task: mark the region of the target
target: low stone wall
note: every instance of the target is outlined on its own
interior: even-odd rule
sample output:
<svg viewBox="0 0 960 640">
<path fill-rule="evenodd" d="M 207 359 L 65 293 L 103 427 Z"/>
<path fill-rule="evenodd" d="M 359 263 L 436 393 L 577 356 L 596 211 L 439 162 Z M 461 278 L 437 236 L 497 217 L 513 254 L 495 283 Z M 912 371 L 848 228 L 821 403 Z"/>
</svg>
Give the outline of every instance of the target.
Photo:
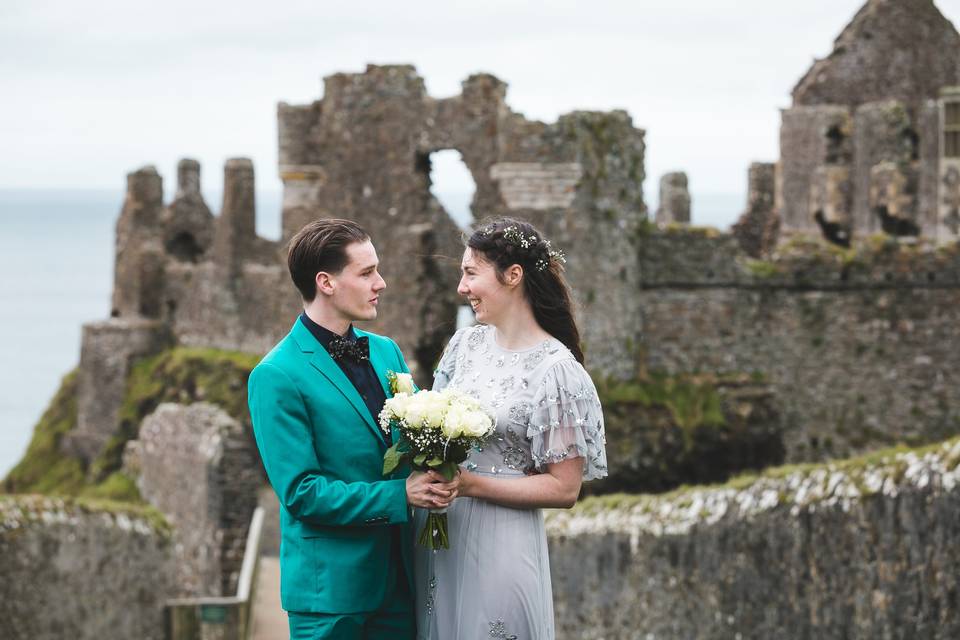
<svg viewBox="0 0 960 640">
<path fill-rule="evenodd" d="M 174 593 L 173 551 L 167 527 L 159 517 L 143 509 L 29 496 L 0 496 L 0 638 L 7 640 L 90 640 L 163 639 L 163 615 L 163 602 Z"/>
<path fill-rule="evenodd" d="M 960 438 L 921 450 L 893 452 L 822 466 L 788 467 L 724 486 L 684 490 L 661 496 L 610 496 L 586 500 L 573 510 L 547 514 L 558 638 L 580 639 L 795 638 L 960 638 L 960 613 L 957 596 L 960 556 L 956 551 L 960 533 Z"/>
</svg>

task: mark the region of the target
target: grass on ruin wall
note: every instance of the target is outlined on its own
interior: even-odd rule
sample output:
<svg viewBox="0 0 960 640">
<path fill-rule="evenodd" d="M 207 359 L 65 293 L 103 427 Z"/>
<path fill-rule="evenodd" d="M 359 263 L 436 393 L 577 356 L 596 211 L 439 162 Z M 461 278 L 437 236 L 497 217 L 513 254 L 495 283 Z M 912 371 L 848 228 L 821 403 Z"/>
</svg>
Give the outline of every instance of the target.
<svg viewBox="0 0 960 640">
<path fill-rule="evenodd" d="M 716 384 L 716 376 L 694 376 L 682 377 L 663 374 L 651 374 L 635 381 L 627 382 L 601 382 L 598 386 L 598 393 L 604 406 L 615 404 L 638 404 L 648 408 L 656 406 L 661 406 L 667 409 L 675 422 L 691 440 L 695 430 L 701 427 L 719 427 L 727 423 L 721 408 L 721 401 Z"/>
<path fill-rule="evenodd" d="M 787 275 L 791 268 L 801 263 L 810 265 L 845 269 L 856 268 L 865 269 L 882 266 L 905 272 L 914 271 L 919 263 L 928 267 L 945 267 L 954 263 L 960 250 L 960 244 L 955 243 L 939 245 L 926 238 L 918 238 L 905 241 L 880 233 L 856 238 L 850 247 L 842 247 L 816 236 L 805 234 L 795 234 L 779 244 L 770 260 L 746 259 L 745 266 L 752 275 L 761 279 Z"/>
<path fill-rule="evenodd" d="M 114 517 L 124 517 L 143 521 L 155 532 L 167 540 L 172 536 L 172 526 L 161 512 L 153 507 L 139 503 L 87 497 L 52 497 L 33 494 L 29 495 L 0 495 L 0 530 L 24 526 L 34 522 L 44 523 L 53 520 L 62 520 L 61 515 L 109 514 Z"/>
<path fill-rule="evenodd" d="M 584 491 L 590 493 L 666 491 L 684 483 L 718 482 L 743 471 L 781 463 L 785 454 L 774 395 L 762 376 L 742 373 L 669 375 L 649 372 L 631 381 L 595 380 L 604 412 L 607 442 L 608 478 L 584 485 Z"/>
<path fill-rule="evenodd" d="M 120 411 L 120 428 L 101 453 L 86 469 L 80 461 L 63 454 L 60 449 L 60 439 L 77 424 L 77 371 L 72 372 L 63 379 L 61 386 L 35 428 L 32 440 L 24 457 L 10 472 L 0 486 L 5 493 L 32 493 L 137 503 L 142 500 L 133 480 L 122 472 L 122 455 L 127 441 L 136 437 L 140 422 L 162 402 L 190 403 L 204 401 L 218 405 L 234 418 L 245 423 L 248 419 L 246 401 L 246 382 L 250 372 L 259 360 L 258 355 L 201 348 L 177 347 L 140 361 L 134 366 L 128 379 L 126 395 Z"/>
<path fill-rule="evenodd" d="M 85 472 L 80 461 L 63 455 L 60 451 L 60 442 L 63 436 L 77 425 L 77 399 L 78 373 L 75 369 L 63 377 L 61 385 L 35 427 L 31 441 L 23 458 L 9 473 L 2 483 L 3 492 L 72 495 L 79 495 L 85 486 Z"/>
</svg>

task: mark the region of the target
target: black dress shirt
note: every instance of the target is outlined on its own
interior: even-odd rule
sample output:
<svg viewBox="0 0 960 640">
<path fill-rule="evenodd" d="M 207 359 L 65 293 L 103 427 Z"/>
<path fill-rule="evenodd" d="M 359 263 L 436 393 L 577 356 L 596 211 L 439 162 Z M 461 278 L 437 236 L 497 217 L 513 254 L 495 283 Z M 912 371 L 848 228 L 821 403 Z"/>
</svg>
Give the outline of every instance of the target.
<svg viewBox="0 0 960 640">
<path fill-rule="evenodd" d="M 383 387 L 369 359 L 361 362 L 356 362 L 346 359 L 334 360 L 353 385 L 363 400 L 375 424 L 379 427 L 378 416 L 384 405 L 386 397 Z M 329 344 L 337 334 L 321 326 L 308 317 L 305 312 L 300 314 L 300 320 L 325 349 L 329 351 Z M 351 324 L 343 338 L 352 341 L 356 341 L 357 337 Z M 391 444 L 389 434 L 384 433 L 387 444 Z"/>
</svg>

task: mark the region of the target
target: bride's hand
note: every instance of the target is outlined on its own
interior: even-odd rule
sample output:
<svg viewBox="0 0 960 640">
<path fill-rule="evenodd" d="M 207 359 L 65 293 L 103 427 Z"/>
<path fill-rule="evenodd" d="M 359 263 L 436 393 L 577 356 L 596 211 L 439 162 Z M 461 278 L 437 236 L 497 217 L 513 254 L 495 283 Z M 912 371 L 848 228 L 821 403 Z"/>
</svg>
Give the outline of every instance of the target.
<svg viewBox="0 0 960 640">
<path fill-rule="evenodd" d="M 459 467 L 457 478 L 459 483 L 459 495 L 467 497 L 471 495 L 469 492 L 473 482 L 474 475 L 462 467 Z"/>
</svg>

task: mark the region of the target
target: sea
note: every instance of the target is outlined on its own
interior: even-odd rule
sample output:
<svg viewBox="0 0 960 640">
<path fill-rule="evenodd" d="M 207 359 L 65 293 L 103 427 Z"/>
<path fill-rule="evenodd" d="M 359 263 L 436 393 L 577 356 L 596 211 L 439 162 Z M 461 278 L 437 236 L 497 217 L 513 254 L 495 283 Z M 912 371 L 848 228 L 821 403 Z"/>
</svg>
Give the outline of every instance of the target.
<svg viewBox="0 0 960 640">
<path fill-rule="evenodd" d="M 109 318 L 113 274 L 115 225 L 125 196 L 122 190 L 0 189 L 0 376 L 0 479 L 20 460 L 30 440 L 33 428 L 52 398 L 63 376 L 79 363 L 81 327 L 85 323 Z M 743 195 L 734 193 L 693 194 L 693 222 L 726 229 L 744 207 Z M 277 239 L 280 234 L 281 192 L 257 191 L 257 232 L 264 238 Z M 471 192 L 434 190 L 435 194 L 459 224 L 468 223 Z M 211 209 L 218 212 L 222 194 L 204 191 L 204 196 Z"/>
</svg>

